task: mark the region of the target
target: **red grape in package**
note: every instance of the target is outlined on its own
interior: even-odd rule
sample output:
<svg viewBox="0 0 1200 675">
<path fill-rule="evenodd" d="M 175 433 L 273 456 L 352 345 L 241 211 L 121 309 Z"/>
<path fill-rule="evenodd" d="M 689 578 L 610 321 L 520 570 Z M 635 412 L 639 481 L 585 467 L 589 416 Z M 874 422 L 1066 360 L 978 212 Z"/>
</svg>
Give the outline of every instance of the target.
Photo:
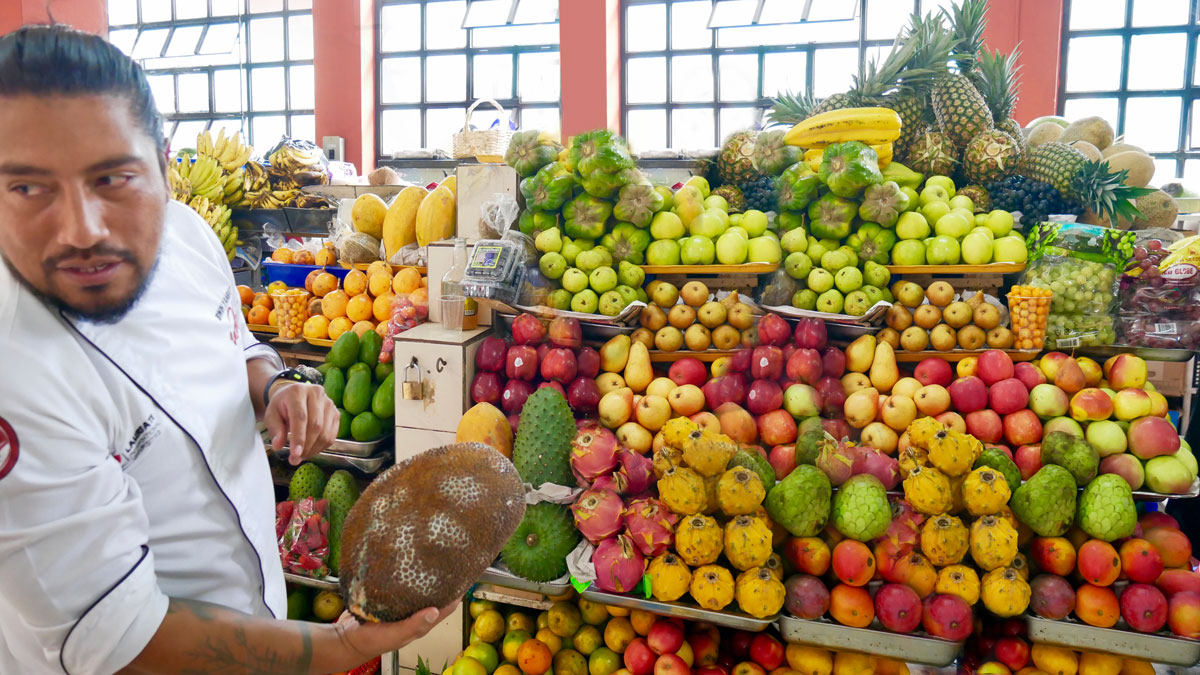
<svg viewBox="0 0 1200 675">
<path fill-rule="evenodd" d="M 1127 344 L 1157 348 L 1174 348 L 1193 349 L 1200 345 L 1200 235 L 1168 244 L 1156 239 L 1139 242 L 1121 280 L 1121 309 L 1119 315 L 1120 328 Z"/>
<path fill-rule="evenodd" d="M 328 534 L 329 524 L 325 516 L 327 501 L 307 497 L 297 502 L 281 502 L 277 506 L 276 529 L 281 562 L 285 572 L 312 578 L 324 578 L 330 574 L 326 562 L 329 551 Z"/>
</svg>

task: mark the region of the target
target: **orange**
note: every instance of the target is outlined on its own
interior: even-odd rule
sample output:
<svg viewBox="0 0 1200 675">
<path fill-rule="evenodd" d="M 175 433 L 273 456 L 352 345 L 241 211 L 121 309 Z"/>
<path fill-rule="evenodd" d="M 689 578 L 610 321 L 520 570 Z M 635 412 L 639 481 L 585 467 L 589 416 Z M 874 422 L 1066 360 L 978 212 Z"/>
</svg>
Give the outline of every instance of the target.
<svg viewBox="0 0 1200 675">
<path fill-rule="evenodd" d="M 634 631 L 639 635 L 646 636 L 656 621 L 656 616 L 652 613 L 641 610 L 632 610 L 630 620 Z"/>
<path fill-rule="evenodd" d="M 410 293 L 410 300 L 414 305 L 421 304 L 427 305 L 429 300 L 428 297 L 428 292 L 426 288 L 419 288 Z"/>
<path fill-rule="evenodd" d="M 369 278 L 380 272 L 386 273 L 391 278 L 391 266 L 383 260 L 376 260 L 369 265 L 366 271 L 366 276 Z"/>
<path fill-rule="evenodd" d="M 260 292 L 254 295 L 252 302 L 252 306 L 259 307 L 263 307 L 269 310 L 273 309 L 273 300 L 265 293 Z"/>
<path fill-rule="evenodd" d="M 321 339 L 328 339 L 329 320 L 325 317 L 318 314 L 311 317 L 304 322 L 303 327 L 303 335 L 308 338 Z"/>
<path fill-rule="evenodd" d="M 292 261 L 294 264 L 311 265 L 315 264 L 315 258 L 313 254 L 305 249 L 294 252 Z"/>
<path fill-rule="evenodd" d="M 343 281 L 343 288 L 350 296 L 358 295 L 366 291 L 368 278 L 361 270 L 352 270 L 346 276 Z"/>
<path fill-rule="evenodd" d="M 306 276 L 304 285 L 305 289 L 311 293 L 313 290 L 314 283 L 316 279 L 323 272 L 320 270 L 313 270 Z"/>
<path fill-rule="evenodd" d="M 336 276 L 330 273 L 322 271 L 317 271 L 317 275 L 310 289 L 317 297 L 323 297 L 338 289 L 338 280 Z"/>
<path fill-rule="evenodd" d="M 326 294 L 322 299 L 322 307 L 323 313 L 327 318 L 334 319 L 346 316 L 347 306 L 350 299 L 349 295 L 343 290 L 334 290 Z"/>
<path fill-rule="evenodd" d="M 370 319 L 373 314 L 373 302 L 370 296 L 365 293 L 360 293 L 351 297 L 346 307 L 346 316 L 356 322 Z"/>
<path fill-rule="evenodd" d="M 335 340 L 345 332 L 352 329 L 353 323 L 347 318 L 343 316 L 332 319 L 329 323 L 328 332 L 329 339 Z"/>
<path fill-rule="evenodd" d="M 391 314 L 391 310 L 394 294 L 389 290 L 376 297 L 373 303 L 373 311 L 375 319 L 380 322 L 387 321 Z"/>
<path fill-rule="evenodd" d="M 375 328 L 375 332 L 382 338 L 386 338 L 389 326 L 389 322 L 385 321 L 381 321 Z"/>
<path fill-rule="evenodd" d="M 269 313 L 268 318 L 268 325 L 274 327 L 278 327 L 278 319 L 276 311 L 272 309 Z"/>
<path fill-rule="evenodd" d="M 286 283 L 282 281 L 275 281 L 268 284 L 266 291 L 268 295 L 272 295 L 284 292 L 288 290 Z"/>
<path fill-rule="evenodd" d="M 399 270 L 393 279 L 392 285 L 392 289 L 396 294 L 409 293 L 420 287 L 421 283 L 421 276 L 417 270 L 411 267 L 407 267 Z"/>
<path fill-rule="evenodd" d="M 363 320 L 355 323 L 352 327 L 352 331 L 360 338 L 368 332 L 375 330 L 375 324 L 368 320 Z"/>
<path fill-rule="evenodd" d="M 517 665 L 525 675 L 541 675 L 549 670 L 551 665 L 552 655 L 548 646 L 536 639 L 529 639 L 522 644 L 518 650 Z"/>
<path fill-rule="evenodd" d="M 248 324 L 259 325 L 263 325 L 267 324 L 268 318 L 271 310 L 261 305 L 256 305 L 251 308 L 246 318 Z"/>
<path fill-rule="evenodd" d="M 288 264 L 292 263 L 294 254 L 291 248 L 281 247 L 274 250 L 271 257 L 272 261 Z"/>
<path fill-rule="evenodd" d="M 249 286 L 239 285 L 235 288 L 237 288 L 239 295 L 241 304 L 246 305 L 251 305 L 256 295 L 254 291 Z"/>
</svg>

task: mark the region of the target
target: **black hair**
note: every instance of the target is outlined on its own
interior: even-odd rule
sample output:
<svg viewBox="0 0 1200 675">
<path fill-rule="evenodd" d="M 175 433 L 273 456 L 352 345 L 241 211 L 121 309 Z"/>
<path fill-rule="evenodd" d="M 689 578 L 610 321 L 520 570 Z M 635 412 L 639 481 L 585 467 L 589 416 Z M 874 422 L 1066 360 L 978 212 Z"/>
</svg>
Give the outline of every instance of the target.
<svg viewBox="0 0 1200 675">
<path fill-rule="evenodd" d="M 166 145 L 162 118 L 158 111 L 144 71 L 139 65 L 103 38 L 62 25 L 27 25 L 0 37 L 0 97 L 28 95 L 109 95 L 125 98 L 143 129 L 154 141 L 160 153 L 165 153 Z"/>
</svg>

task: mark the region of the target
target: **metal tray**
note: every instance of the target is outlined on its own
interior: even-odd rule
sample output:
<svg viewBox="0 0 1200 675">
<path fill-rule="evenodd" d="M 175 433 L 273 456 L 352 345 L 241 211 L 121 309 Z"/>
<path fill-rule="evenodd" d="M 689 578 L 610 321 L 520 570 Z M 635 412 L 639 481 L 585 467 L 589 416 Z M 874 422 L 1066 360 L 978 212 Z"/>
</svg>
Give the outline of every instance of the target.
<svg viewBox="0 0 1200 675">
<path fill-rule="evenodd" d="M 290 573 L 284 572 L 285 581 L 292 584 L 302 586 L 324 590 L 331 590 L 340 592 L 340 587 L 338 578 L 332 576 L 321 579 L 316 579 Z"/>
<path fill-rule="evenodd" d="M 1144 490 L 1136 490 L 1132 492 L 1133 498 L 1139 501 L 1159 501 L 1169 499 L 1183 499 L 1194 498 L 1200 495 L 1200 478 L 1196 478 L 1193 482 L 1190 488 L 1187 492 L 1179 494 L 1168 494 L 1152 492 Z"/>
<path fill-rule="evenodd" d="M 598 322 L 590 320 L 580 320 L 584 340 L 607 340 L 618 335 L 629 334 L 635 330 L 635 326 L 606 322 Z M 496 311 L 493 316 L 507 332 L 511 333 L 512 324 L 518 315 Z M 611 317 L 601 317 L 607 319 Z"/>
<path fill-rule="evenodd" d="M 354 469 L 366 474 L 373 474 L 390 465 L 392 458 L 391 449 L 369 457 L 362 457 L 326 451 L 313 456 L 307 460 L 320 466 L 331 467 L 337 469 Z M 289 450 L 285 447 L 276 454 L 280 457 L 286 458 Z"/>
<path fill-rule="evenodd" d="M 622 327 L 627 326 L 631 327 L 637 324 L 642 309 L 647 306 L 645 302 L 635 301 L 626 306 L 618 316 L 607 316 L 599 314 L 590 314 L 566 310 L 559 310 L 545 306 L 524 306 L 513 303 L 505 303 L 493 300 L 488 300 L 494 311 L 513 316 L 520 313 L 532 314 L 547 321 L 559 317 L 570 317 L 578 319 L 581 323 Z"/>
<path fill-rule="evenodd" d="M 377 440 L 366 442 L 339 439 L 334 441 L 328 450 L 328 452 L 362 458 L 369 458 L 377 454 L 381 445 L 392 440 L 394 432 L 386 434 Z"/>
<path fill-rule="evenodd" d="M 1114 345 L 1101 345 L 1064 349 L 1060 351 L 1077 353 L 1083 355 L 1092 355 L 1105 358 L 1124 353 L 1130 353 L 1147 361 L 1170 362 L 1186 362 L 1196 355 L 1195 351 L 1183 349 L 1169 349 Z"/>
<path fill-rule="evenodd" d="M 715 611 L 701 608 L 691 604 L 675 602 L 663 602 L 616 594 L 591 590 L 582 592 L 580 597 L 603 604 L 645 611 L 662 616 L 678 617 L 686 620 L 704 622 L 737 630 L 760 632 L 772 625 L 779 619 L 779 615 L 760 619 L 732 610 Z"/>
<path fill-rule="evenodd" d="M 872 628 L 855 628 L 838 624 L 827 620 L 805 620 L 785 615 L 780 617 L 779 624 L 781 635 L 786 641 L 813 645 L 836 650 L 849 650 L 906 661 L 938 666 L 948 666 L 956 660 L 962 648 L 962 643 L 948 641 L 919 634 L 900 634 Z"/>
<path fill-rule="evenodd" d="M 558 596 L 570 591 L 569 575 L 553 582 L 536 582 L 524 579 L 510 572 L 502 562 L 497 561 L 486 569 L 479 577 L 479 582 L 491 584 L 495 586 L 537 593 L 548 596 Z"/>
<path fill-rule="evenodd" d="M 1031 641 L 1062 646 L 1078 650 L 1091 650 L 1172 665 L 1191 666 L 1200 662 L 1200 641 L 1190 640 L 1166 634 L 1144 634 L 1121 628 L 1099 628 L 1069 620 L 1053 620 L 1027 615 L 1028 634 Z M 1118 626 L 1125 626 L 1123 620 Z"/>
<path fill-rule="evenodd" d="M 763 310 L 791 319 L 810 318 L 821 319 L 827 322 L 858 327 L 873 327 L 879 329 L 888 310 L 892 304 L 881 300 L 869 308 L 863 316 L 855 316 L 800 309 L 790 306 L 762 306 Z"/>
</svg>

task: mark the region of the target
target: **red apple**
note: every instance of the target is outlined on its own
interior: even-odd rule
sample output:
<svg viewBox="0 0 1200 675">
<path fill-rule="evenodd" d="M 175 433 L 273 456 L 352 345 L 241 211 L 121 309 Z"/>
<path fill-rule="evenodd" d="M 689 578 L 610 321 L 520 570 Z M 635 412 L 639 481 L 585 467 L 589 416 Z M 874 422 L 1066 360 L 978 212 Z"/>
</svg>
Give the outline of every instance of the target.
<svg viewBox="0 0 1200 675">
<path fill-rule="evenodd" d="M 473 379 L 471 389 L 471 398 L 476 403 L 488 403 L 494 405 L 500 405 L 503 386 L 500 375 L 493 371 L 478 370 Z"/>
<path fill-rule="evenodd" d="M 578 368 L 575 354 L 569 349 L 557 348 L 549 350 L 545 358 L 541 360 L 540 367 L 542 378 L 546 380 L 552 380 L 564 384 L 568 384 L 576 378 Z"/>
<path fill-rule="evenodd" d="M 817 392 L 821 395 L 822 407 L 822 413 L 828 417 L 842 417 L 844 404 L 847 396 L 843 384 L 839 379 L 832 377 L 824 377 L 816 385 Z"/>
<path fill-rule="evenodd" d="M 526 344 L 517 344 L 510 347 L 506 355 L 506 375 L 510 380 L 517 379 L 531 381 L 538 377 L 538 356 L 536 348 Z"/>
<path fill-rule="evenodd" d="M 736 631 L 730 636 L 729 643 L 731 656 L 736 660 L 742 660 L 748 658 L 750 647 L 754 634 L 744 631 Z"/>
<path fill-rule="evenodd" d="M 1032 410 L 1024 409 L 1005 416 L 1004 421 L 1005 437 L 1009 445 L 1018 446 L 1036 443 L 1042 439 L 1042 424 L 1037 415 Z"/>
<path fill-rule="evenodd" d="M 1014 364 L 1014 377 L 1022 381 L 1028 390 L 1032 391 L 1033 387 L 1039 384 L 1048 383 L 1045 375 L 1035 366 L 1031 363 L 1027 362 L 1022 362 Z"/>
<path fill-rule="evenodd" d="M 827 330 L 823 320 L 811 318 L 800 318 L 794 332 L 794 342 L 798 348 L 819 349 L 825 348 L 827 340 Z"/>
<path fill-rule="evenodd" d="M 587 413 L 596 411 L 601 395 L 593 377 L 580 375 L 573 380 L 567 390 L 567 400 L 570 407 L 576 412 Z"/>
<path fill-rule="evenodd" d="M 730 402 L 741 404 L 745 397 L 746 384 L 742 373 L 731 373 L 710 380 L 702 387 L 709 410 L 717 410 L 723 403 Z"/>
<path fill-rule="evenodd" d="M 578 319 L 571 317 L 560 317 L 554 318 L 550 323 L 548 333 L 550 343 L 557 347 L 571 349 L 579 347 L 582 341 L 581 325 Z"/>
<path fill-rule="evenodd" d="M 502 338 L 494 336 L 489 336 L 482 341 L 475 354 L 475 364 L 477 369 L 494 372 L 504 371 L 505 366 L 505 357 L 508 350 L 508 343 Z"/>
<path fill-rule="evenodd" d="M 755 379 L 777 379 L 782 375 L 784 363 L 782 350 L 778 347 L 773 345 L 762 345 L 754 348 L 751 361 L 751 376 Z"/>
<path fill-rule="evenodd" d="M 1022 476 L 1022 480 L 1028 480 L 1042 468 L 1040 443 L 1039 444 L 1023 445 L 1018 448 L 1014 456 L 1014 463 L 1016 463 Z"/>
<path fill-rule="evenodd" d="M 684 630 L 678 625 L 669 621 L 657 621 L 651 627 L 646 637 L 646 642 L 654 653 L 659 655 L 676 653 L 682 647 L 684 640 Z"/>
<path fill-rule="evenodd" d="M 658 654 L 649 647 L 646 639 L 642 637 L 637 637 L 627 645 L 623 655 L 623 660 L 625 667 L 633 675 L 650 675 L 654 672 Z M 656 625 L 667 622 L 656 622 Z"/>
<path fill-rule="evenodd" d="M 769 445 L 781 445 L 793 443 L 796 438 L 797 430 L 794 418 L 785 410 L 777 409 L 758 417 L 757 422 L 759 436 L 763 443 Z"/>
<path fill-rule="evenodd" d="M 791 444 L 774 446 L 768 454 L 768 461 L 775 472 L 777 479 L 780 480 L 788 475 L 796 468 L 795 455 L 795 445 Z"/>
<path fill-rule="evenodd" d="M 914 377 L 924 386 L 935 384 L 945 387 L 949 386 L 954 378 L 953 370 L 948 362 L 938 357 L 930 357 L 921 361 L 914 370 Z"/>
<path fill-rule="evenodd" d="M 752 350 L 747 348 L 739 348 L 733 353 L 729 366 L 729 371 L 738 373 L 748 371 L 751 364 Z"/>
<path fill-rule="evenodd" d="M 761 317 L 757 324 L 758 339 L 765 345 L 783 346 L 792 337 L 792 330 L 786 321 L 778 315 L 768 313 Z"/>
<path fill-rule="evenodd" d="M 533 385 L 529 381 L 514 379 L 510 379 L 507 383 L 503 391 L 501 401 L 502 409 L 510 415 L 519 415 L 523 407 L 526 400 L 533 393 L 534 389 Z"/>
<path fill-rule="evenodd" d="M 845 371 L 845 365 L 846 361 L 844 352 L 840 349 L 836 347 L 826 347 L 822 352 L 823 376 L 828 377 L 841 378 Z"/>
<path fill-rule="evenodd" d="M 990 386 L 996 383 L 1014 376 L 1014 367 L 1012 359 L 1006 352 L 995 349 L 989 349 L 979 356 L 977 364 L 977 373 L 986 385 Z"/>
<path fill-rule="evenodd" d="M 668 376 L 678 387 L 689 383 L 698 387 L 703 386 L 708 379 L 708 371 L 704 363 L 692 357 L 688 357 L 679 360 L 672 364 L 668 372 Z"/>
<path fill-rule="evenodd" d="M 538 389 L 548 388 L 553 389 L 565 398 L 566 398 L 567 394 L 566 390 L 560 382 L 551 380 L 552 381 L 544 381 L 539 384 L 537 388 Z"/>
<path fill-rule="evenodd" d="M 546 327 L 541 320 L 531 314 L 519 314 L 513 322 L 512 331 L 514 343 L 518 345 L 536 345 L 542 342 L 546 336 Z"/>
<path fill-rule="evenodd" d="M 784 398 L 783 392 L 776 380 L 765 379 L 752 382 L 748 391 L 746 401 L 749 412 L 755 415 L 762 415 L 782 407 Z"/>
<path fill-rule="evenodd" d="M 781 666 L 785 657 L 784 645 L 777 639 L 768 633 L 760 632 L 752 638 L 749 650 L 750 659 L 768 671 L 772 671 Z"/>
<path fill-rule="evenodd" d="M 665 654 L 658 657 L 654 667 L 653 675 L 690 675 L 691 671 L 684 660 L 679 656 L 675 654 Z"/>
<path fill-rule="evenodd" d="M 600 357 L 597 351 L 590 347 L 585 346 L 578 349 L 576 353 L 576 357 L 578 369 L 578 376 L 594 378 L 598 375 L 600 367 Z"/>
<path fill-rule="evenodd" d="M 996 658 L 1014 673 L 1028 664 L 1031 653 L 1029 644 L 1019 637 L 1003 637 L 998 640 L 994 648 Z"/>
<path fill-rule="evenodd" d="M 1004 431 L 1002 419 L 997 411 L 984 409 L 968 413 L 965 417 L 967 433 L 986 443 L 996 443 L 1002 440 Z"/>
<path fill-rule="evenodd" d="M 965 414 L 986 408 L 988 401 L 987 389 L 982 379 L 976 376 L 969 376 L 956 379 L 947 388 L 950 395 L 954 410 L 961 414 Z"/>
<path fill-rule="evenodd" d="M 814 349 L 797 349 L 786 361 L 786 374 L 789 380 L 800 382 L 811 385 L 817 384 L 824 375 L 824 365 L 820 353 Z M 759 346 L 756 351 L 763 348 Z"/>
<path fill-rule="evenodd" d="M 713 626 L 713 632 L 691 632 L 686 639 L 693 651 L 694 666 L 700 666 L 702 670 L 696 671 L 698 675 L 707 667 L 713 667 L 717 662 L 719 647 L 719 634 Z"/>
<path fill-rule="evenodd" d="M 1011 377 L 999 381 L 992 384 L 989 390 L 989 402 L 990 408 L 1000 415 L 1005 415 L 1013 413 L 1026 407 L 1029 399 L 1029 391 L 1018 378 Z"/>
</svg>

